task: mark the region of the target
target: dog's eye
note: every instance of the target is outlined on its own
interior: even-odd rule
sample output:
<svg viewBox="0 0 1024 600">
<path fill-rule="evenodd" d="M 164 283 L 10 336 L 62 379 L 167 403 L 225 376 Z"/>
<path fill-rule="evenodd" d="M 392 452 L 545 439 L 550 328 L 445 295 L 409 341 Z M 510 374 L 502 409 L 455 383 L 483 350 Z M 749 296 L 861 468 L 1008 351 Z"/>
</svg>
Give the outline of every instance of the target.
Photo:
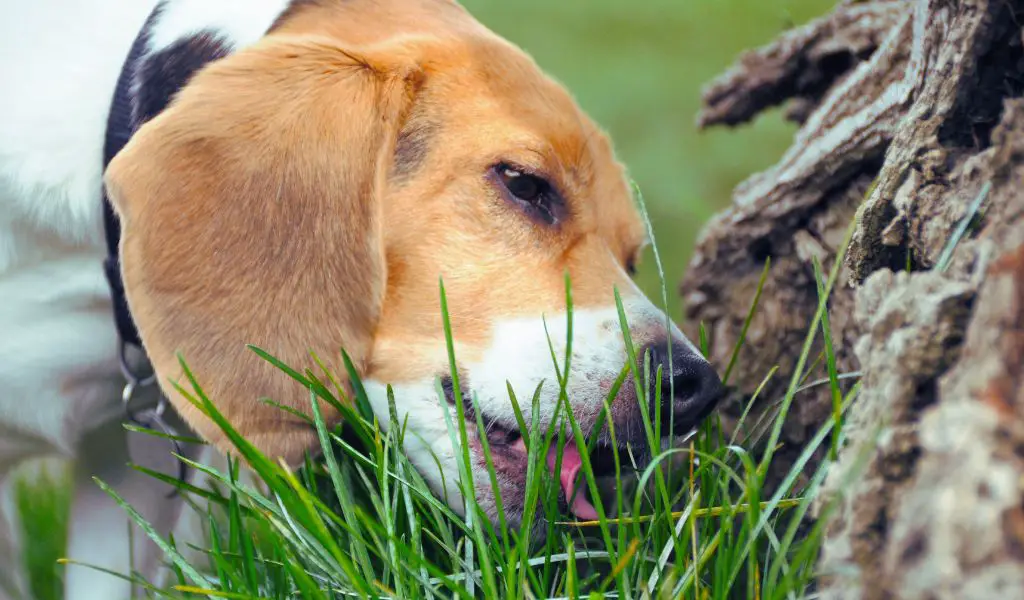
<svg viewBox="0 0 1024 600">
<path fill-rule="evenodd" d="M 501 172 L 502 182 L 511 193 L 516 197 L 521 200 L 529 202 L 536 202 L 538 198 L 544 191 L 546 183 L 536 176 L 525 174 L 515 169 L 504 167 Z"/>
<path fill-rule="evenodd" d="M 538 218 L 548 224 L 553 224 L 560 219 L 561 199 L 548 181 L 541 177 L 529 173 L 521 169 L 503 163 L 494 167 L 493 171 L 506 196 L 520 205 L 533 217 Z"/>
</svg>

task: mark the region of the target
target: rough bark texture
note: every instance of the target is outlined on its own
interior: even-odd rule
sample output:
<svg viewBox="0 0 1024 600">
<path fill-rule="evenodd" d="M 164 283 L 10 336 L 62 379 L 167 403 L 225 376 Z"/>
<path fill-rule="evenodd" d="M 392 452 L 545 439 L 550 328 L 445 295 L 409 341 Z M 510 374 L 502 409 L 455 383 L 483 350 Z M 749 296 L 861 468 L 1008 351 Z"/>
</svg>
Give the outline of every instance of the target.
<svg viewBox="0 0 1024 600">
<path fill-rule="evenodd" d="M 818 302 L 812 257 L 827 269 L 834 263 L 854 214 L 857 220 L 829 309 L 839 372 L 861 373 L 862 390 L 847 416 L 844 447 L 826 482 L 823 500 L 836 499 L 821 560 L 823 598 L 1024 598 L 1024 101 L 1023 0 L 882 0 L 841 3 L 831 15 L 788 33 L 766 48 L 750 52 L 707 90 L 700 125 L 740 124 L 766 108 L 788 102 L 788 116 L 802 124 L 790 149 L 777 165 L 738 186 L 732 206 L 707 225 L 682 287 L 689 324 L 704 321 L 712 339 L 713 359 L 724 368 L 739 336 L 766 259 L 772 259 L 765 290 L 730 382 L 736 391 L 722 412 L 731 425 L 773 365 L 780 371 L 761 392 L 750 423 L 782 396 Z M 798 394 L 783 429 L 781 456 L 791 458 L 830 415 L 832 398 L 825 385 Z M 775 474 L 789 470 L 784 459 Z"/>
</svg>

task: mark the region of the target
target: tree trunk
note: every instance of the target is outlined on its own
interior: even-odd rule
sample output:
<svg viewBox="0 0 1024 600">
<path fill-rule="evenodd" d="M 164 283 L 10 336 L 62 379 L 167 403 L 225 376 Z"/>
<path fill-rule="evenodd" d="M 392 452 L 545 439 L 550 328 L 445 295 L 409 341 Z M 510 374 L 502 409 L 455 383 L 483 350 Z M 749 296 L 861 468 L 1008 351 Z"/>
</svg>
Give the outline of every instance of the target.
<svg viewBox="0 0 1024 600">
<path fill-rule="evenodd" d="M 1024 99 L 1023 0 L 880 0 L 841 3 L 830 16 L 784 34 L 770 46 L 746 54 L 705 92 L 701 126 L 742 124 L 766 108 L 787 103 L 787 117 L 801 124 L 791 148 L 776 165 L 737 187 L 733 205 L 707 225 L 682 286 L 687 322 L 707 326 L 715 362 L 724 369 L 740 334 L 767 258 L 771 260 L 764 291 L 729 384 L 736 390 L 721 412 L 727 425 L 733 425 L 772 366 L 791 374 L 819 300 L 812 259 L 817 258 L 827 272 L 841 250 L 851 218 L 857 222 L 828 308 L 839 373 L 860 374 L 862 389 L 847 415 L 839 460 L 831 467 L 822 501 L 836 499 L 820 563 L 824 598 L 1024 598 Z M 827 384 L 798 393 L 786 420 L 775 480 L 832 412 L 832 393 Z M 769 379 L 746 423 L 753 422 L 784 394 L 789 376 Z"/>
</svg>

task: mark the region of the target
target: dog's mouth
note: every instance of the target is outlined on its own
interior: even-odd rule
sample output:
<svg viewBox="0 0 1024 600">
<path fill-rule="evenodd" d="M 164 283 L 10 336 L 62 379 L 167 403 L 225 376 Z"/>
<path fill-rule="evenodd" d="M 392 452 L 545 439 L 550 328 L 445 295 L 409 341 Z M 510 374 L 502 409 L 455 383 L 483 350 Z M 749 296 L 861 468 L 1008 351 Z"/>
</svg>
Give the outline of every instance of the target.
<svg viewBox="0 0 1024 600">
<path fill-rule="evenodd" d="M 558 481 L 561 492 L 561 499 L 570 513 L 580 520 L 587 521 L 599 520 L 598 514 L 591 500 L 588 485 L 584 476 L 584 462 L 580 449 L 574 441 L 568 439 L 562 447 L 559 460 L 559 449 L 556 442 L 552 443 L 546 454 L 545 463 L 549 473 Z M 529 459 L 526 442 L 518 430 L 505 427 L 492 420 L 484 432 L 496 467 L 500 464 L 510 465 L 525 477 L 527 463 Z M 596 480 L 615 474 L 613 451 L 609 445 L 598 443 L 589 456 L 593 474 Z"/>
<path fill-rule="evenodd" d="M 471 400 L 464 395 L 463 408 L 466 422 L 473 425 L 479 436 L 485 437 L 495 470 L 514 480 L 522 478 L 524 484 L 529 459 L 526 441 L 518 428 L 508 426 L 484 413 L 480 414 L 485 428 L 481 431 L 477 428 L 476 410 Z M 557 443 L 553 441 L 545 458 L 545 464 L 550 474 L 558 480 L 563 505 L 576 518 L 585 521 L 599 520 L 598 514 L 591 500 L 583 469 L 583 459 L 580 449 L 574 441 L 566 440 L 561 452 L 560 464 Z M 611 445 L 598 439 L 589 455 L 593 476 L 599 480 L 615 474 L 614 450 Z M 643 468 L 643 464 L 633 464 L 637 460 L 645 464 L 643 457 L 633 456 L 634 461 L 626 460 L 627 448 L 619 448 L 621 469 Z M 452 383 L 447 378 L 441 382 L 449 404 L 455 406 Z"/>
</svg>

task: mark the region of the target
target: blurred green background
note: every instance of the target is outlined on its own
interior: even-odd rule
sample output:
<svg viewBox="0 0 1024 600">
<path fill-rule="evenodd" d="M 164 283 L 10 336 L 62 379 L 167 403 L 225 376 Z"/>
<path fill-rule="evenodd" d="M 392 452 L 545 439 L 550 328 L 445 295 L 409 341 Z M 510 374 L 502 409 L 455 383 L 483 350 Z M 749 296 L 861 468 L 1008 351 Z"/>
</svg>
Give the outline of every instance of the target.
<svg viewBox="0 0 1024 600">
<path fill-rule="evenodd" d="M 825 13 L 835 0 L 564 0 L 461 0 L 464 5 L 487 26 L 526 49 L 546 71 L 570 88 L 583 108 L 612 135 L 619 156 L 641 188 L 651 216 L 669 288 L 669 308 L 674 319 L 681 317 L 677 288 L 700 228 L 713 213 L 729 205 L 732 187 L 748 176 L 773 164 L 791 141 L 795 126 L 784 122 L 777 110 L 738 130 L 716 128 L 699 133 L 694 124 L 700 105 L 700 88 L 731 65 L 741 51 L 770 42 L 783 30 Z M 642 288 L 654 298 L 660 298 L 660 288 L 653 258 L 648 250 L 637 278 Z"/>
</svg>

